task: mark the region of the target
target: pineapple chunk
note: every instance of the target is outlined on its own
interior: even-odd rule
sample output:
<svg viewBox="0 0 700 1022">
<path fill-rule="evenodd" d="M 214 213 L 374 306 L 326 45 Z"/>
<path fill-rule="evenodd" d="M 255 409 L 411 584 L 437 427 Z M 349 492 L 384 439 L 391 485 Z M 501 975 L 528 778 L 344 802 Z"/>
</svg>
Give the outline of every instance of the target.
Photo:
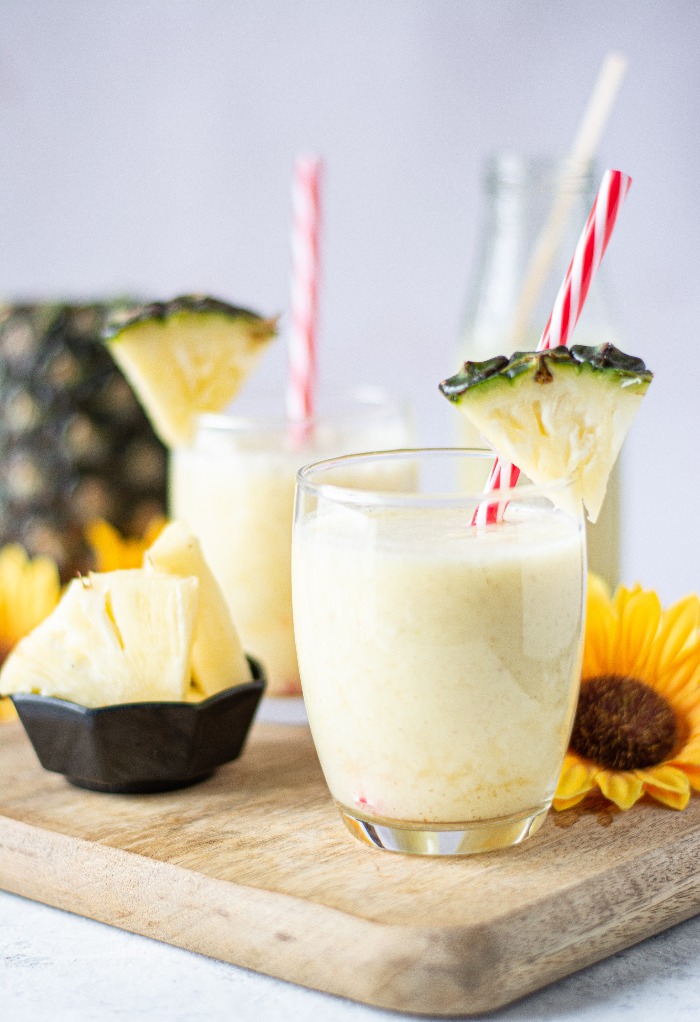
<svg viewBox="0 0 700 1022">
<path fill-rule="evenodd" d="M 208 297 L 184 296 L 165 303 L 153 303 L 116 318 L 107 326 L 106 337 L 109 350 L 136 393 L 156 432 L 167 447 L 189 444 L 194 435 L 197 415 L 208 412 L 220 412 L 234 398 L 253 369 L 263 351 L 276 334 L 276 319 L 264 319 L 254 313 Z"/>
<path fill-rule="evenodd" d="M 207 697 L 223 689 L 251 681 L 251 671 L 243 651 L 240 639 L 222 592 L 203 555 L 199 541 L 183 522 L 173 521 L 166 526 L 144 555 L 145 569 L 177 575 L 193 575 L 199 580 L 199 607 L 195 629 L 192 656 L 193 685 L 201 696 Z"/>
<path fill-rule="evenodd" d="M 16 645 L 0 670 L 0 691 L 5 695 L 27 692 L 66 699 L 90 707 L 140 701 L 182 701 L 189 687 L 192 641 L 198 603 L 198 583 L 195 577 L 179 578 L 132 569 L 104 573 L 96 573 L 72 580 L 54 611 Z"/>
</svg>

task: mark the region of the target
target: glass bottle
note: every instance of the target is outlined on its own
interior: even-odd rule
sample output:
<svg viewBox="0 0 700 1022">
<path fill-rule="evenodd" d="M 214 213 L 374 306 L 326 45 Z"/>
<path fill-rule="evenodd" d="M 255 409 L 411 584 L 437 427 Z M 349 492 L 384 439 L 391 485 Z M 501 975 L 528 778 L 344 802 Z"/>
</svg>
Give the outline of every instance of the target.
<svg viewBox="0 0 700 1022">
<path fill-rule="evenodd" d="M 590 163 L 568 171 L 564 179 L 564 165 L 550 158 L 497 154 L 486 159 L 483 182 L 481 239 L 459 336 L 458 361 L 478 361 L 500 354 L 509 355 L 518 350 L 535 350 L 594 200 L 597 183 Z M 620 523 L 620 458 L 610 478 L 603 508 L 595 525 L 587 524 L 588 566 L 613 586 L 618 582 Z M 594 278 L 571 343 L 598 345 L 607 342 L 619 344 L 607 291 L 604 264 Z M 558 216 L 562 219 L 555 251 L 540 287 L 535 287 L 536 301 L 522 302 L 524 284 L 531 276 L 533 255 L 547 226 Z M 463 416 L 457 416 L 458 445 L 483 447 L 483 442 Z"/>
</svg>

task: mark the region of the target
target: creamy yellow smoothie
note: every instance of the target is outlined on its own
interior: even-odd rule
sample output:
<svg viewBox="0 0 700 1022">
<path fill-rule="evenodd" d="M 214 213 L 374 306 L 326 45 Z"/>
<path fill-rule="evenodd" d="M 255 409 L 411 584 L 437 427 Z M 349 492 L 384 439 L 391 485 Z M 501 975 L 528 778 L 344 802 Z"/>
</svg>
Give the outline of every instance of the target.
<svg viewBox="0 0 700 1022">
<path fill-rule="evenodd" d="M 585 555 L 581 521 L 554 509 L 546 498 L 512 500 L 502 524 L 472 528 L 468 504 L 417 495 L 400 502 L 351 499 L 330 487 L 311 500 L 300 494 L 295 527 L 293 562 L 295 628 L 305 703 L 316 748 L 331 794 L 351 817 L 399 826 L 456 829 L 468 824 L 540 813 L 549 807 L 570 735 L 577 697 L 581 665 Z"/>
<path fill-rule="evenodd" d="M 348 452 L 406 445 L 410 441 L 411 425 L 405 408 L 377 397 L 338 405 L 335 410 L 297 428 L 283 419 L 258 412 L 249 416 L 204 416 L 192 447 L 174 450 L 170 470 L 170 508 L 173 516 L 186 522 L 199 538 L 206 558 L 221 586 L 246 651 L 264 663 L 268 678 L 267 696 L 299 696 L 301 691 L 293 629 L 291 583 L 291 541 L 296 471 L 305 463 Z M 395 488 L 389 467 L 367 485 Z"/>
</svg>

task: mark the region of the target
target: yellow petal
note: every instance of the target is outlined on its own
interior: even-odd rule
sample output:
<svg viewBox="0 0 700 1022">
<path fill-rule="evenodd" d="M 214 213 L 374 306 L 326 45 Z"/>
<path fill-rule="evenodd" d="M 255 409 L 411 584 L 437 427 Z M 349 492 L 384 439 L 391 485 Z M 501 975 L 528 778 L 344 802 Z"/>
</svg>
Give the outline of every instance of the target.
<svg viewBox="0 0 700 1022">
<path fill-rule="evenodd" d="M 690 784 L 688 776 L 681 770 L 669 764 L 664 763 L 654 767 L 647 768 L 637 772 L 644 785 L 645 791 L 658 801 L 675 809 L 683 809 L 687 806 L 690 795 Z"/>
<path fill-rule="evenodd" d="M 662 614 L 661 604 L 655 592 L 640 591 L 633 592 L 626 601 L 620 614 L 615 656 L 615 673 L 631 677 L 639 677 L 646 665 L 656 637 Z"/>
<path fill-rule="evenodd" d="M 582 762 L 578 757 L 574 757 L 569 754 L 566 758 L 560 775 L 556 790 L 556 798 L 567 800 L 575 797 L 579 800 L 595 787 L 594 779 L 597 768 L 592 767 Z"/>
<path fill-rule="evenodd" d="M 690 794 L 690 790 L 684 794 L 662 788 L 649 784 L 645 784 L 645 790 L 648 795 L 657 801 L 671 808 L 678 810 L 684 810 L 689 802 Z"/>
<path fill-rule="evenodd" d="M 40 556 L 30 560 L 22 546 L 11 544 L 0 549 L 0 647 L 9 648 L 30 631 L 54 609 L 60 596 L 60 584 L 58 570 L 54 562 L 48 558 Z"/>
<path fill-rule="evenodd" d="M 150 546 L 164 526 L 165 520 L 159 517 L 151 520 L 143 538 L 127 537 L 122 536 L 119 531 L 108 522 L 102 519 L 96 519 L 85 528 L 85 535 L 95 555 L 97 571 L 102 572 L 142 566 L 144 551 Z"/>
<path fill-rule="evenodd" d="M 14 543 L 2 548 L 0 552 L 0 634 L 5 644 L 13 644 L 16 639 L 14 635 L 14 622 L 16 615 L 16 606 L 17 594 L 20 590 L 22 574 L 26 563 L 26 555 L 24 549 Z"/>
<path fill-rule="evenodd" d="M 584 792 L 570 798 L 560 798 L 555 796 L 552 802 L 552 807 L 557 811 L 562 811 L 573 807 L 585 799 L 588 792 Z"/>
<path fill-rule="evenodd" d="M 690 690 L 691 695 L 697 698 L 700 687 L 700 640 L 692 644 L 681 653 L 677 659 L 671 662 L 663 668 L 659 668 L 656 674 L 649 682 L 655 689 L 671 697 L 681 694 L 685 694 L 686 690 Z"/>
<path fill-rule="evenodd" d="M 614 612 L 605 585 L 595 576 L 589 576 L 586 610 L 586 619 L 584 653 L 582 668 L 582 677 L 587 678 L 595 677 L 609 671 L 609 666 L 614 650 L 614 645 L 617 628 L 617 618 Z"/>
<path fill-rule="evenodd" d="M 685 772 L 688 767 L 700 767 L 700 740 L 696 738 L 691 742 L 685 744 L 678 754 L 668 761 L 669 765 L 677 767 Z"/>
<path fill-rule="evenodd" d="M 678 718 L 682 721 L 682 730 L 686 737 L 686 743 L 700 736 L 700 686 L 694 685 L 682 688 L 678 691 L 660 690 L 669 701 Z"/>
<path fill-rule="evenodd" d="M 656 766 L 646 768 L 642 770 L 636 771 L 643 783 L 651 783 L 656 787 L 687 794 L 689 788 L 688 778 L 682 770 L 668 763 L 663 763 Z"/>
<path fill-rule="evenodd" d="M 659 637 L 654 668 L 658 672 L 667 669 L 672 662 L 677 659 L 688 645 L 697 641 L 697 634 L 700 627 L 700 602 L 694 594 L 679 601 L 664 612 L 661 631 Z"/>
<path fill-rule="evenodd" d="M 14 626 L 17 640 L 28 633 L 53 610 L 57 603 L 60 593 L 60 584 L 57 565 L 47 557 L 37 557 L 32 560 L 27 559 L 16 593 L 15 618 Z"/>
<path fill-rule="evenodd" d="M 688 779 L 690 787 L 695 791 L 700 792 L 700 766 L 693 764 L 683 764 L 682 769 Z"/>
<path fill-rule="evenodd" d="M 596 782 L 604 796 L 622 810 L 626 810 L 632 807 L 642 795 L 644 790 L 642 782 L 632 771 L 622 771 L 600 770 L 596 777 Z"/>
<path fill-rule="evenodd" d="M 12 702 L 9 698 L 0 698 L 0 723 L 16 719 L 17 715 L 16 711 Z"/>
<path fill-rule="evenodd" d="M 164 529 L 168 521 L 164 518 L 159 516 L 152 519 L 149 523 L 145 531 L 142 542 L 144 547 L 147 548 L 152 545 Z"/>
<path fill-rule="evenodd" d="M 602 577 L 594 572 L 590 571 L 587 578 L 587 594 L 589 598 L 609 604 L 611 599 L 609 587 Z"/>
<path fill-rule="evenodd" d="M 659 689 L 670 686 L 676 691 L 690 680 L 695 670 L 700 669 L 700 634 L 696 621 L 700 608 L 696 604 L 696 598 L 688 597 L 667 610 L 663 615 L 656 641 L 648 659 L 645 670 L 640 676 Z"/>
<path fill-rule="evenodd" d="M 625 611 L 625 609 L 630 600 L 636 596 L 641 591 L 641 587 L 639 583 L 635 583 L 632 587 L 627 587 L 623 585 L 619 585 L 613 596 L 612 603 L 616 613 L 620 617 Z"/>
</svg>

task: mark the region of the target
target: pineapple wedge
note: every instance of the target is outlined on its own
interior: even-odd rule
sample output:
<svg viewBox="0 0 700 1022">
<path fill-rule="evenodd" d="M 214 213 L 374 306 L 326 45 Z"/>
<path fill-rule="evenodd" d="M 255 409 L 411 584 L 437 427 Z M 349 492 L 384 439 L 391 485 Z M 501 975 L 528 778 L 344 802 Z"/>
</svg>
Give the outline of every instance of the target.
<svg viewBox="0 0 700 1022">
<path fill-rule="evenodd" d="M 204 413 L 221 411 L 235 397 L 266 347 L 276 334 L 276 319 L 264 319 L 257 314 L 205 296 L 183 296 L 164 303 L 155 303 L 133 309 L 114 318 L 106 325 L 105 338 L 109 351 L 132 386 L 159 437 L 170 448 L 188 444 L 193 439 L 197 415 Z"/>
<path fill-rule="evenodd" d="M 192 677 L 195 688 L 205 698 L 223 689 L 248 682 L 253 678 L 240 639 L 221 590 L 203 555 L 199 541 L 183 522 L 173 521 L 167 525 L 144 555 L 144 567 L 148 570 L 176 575 L 195 576 L 199 583 L 199 606 L 194 635 L 192 655 Z"/>
<path fill-rule="evenodd" d="M 569 349 L 563 346 L 539 352 L 517 352 L 509 359 L 501 355 L 483 362 L 466 362 L 460 372 L 438 385 L 445 396 L 453 401 L 486 441 L 504 458 L 519 467 L 534 482 L 541 486 L 573 474 L 578 482 L 578 496 L 583 499 L 591 523 L 596 521 L 604 498 L 610 473 L 653 375 L 641 359 L 626 355 L 609 343 L 596 347 L 577 345 Z"/>
<path fill-rule="evenodd" d="M 22 692 L 58 697 L 90 707 L 131 702 L 183 700 L 189 686 L 193 635 L 198 603 L 198 583 L 195 577 L 177 578 L 133 568 L 73 579 L 53 612 L 15 646 L 0 671 L 0 691 L 4 696 Z"/>
</svg>

